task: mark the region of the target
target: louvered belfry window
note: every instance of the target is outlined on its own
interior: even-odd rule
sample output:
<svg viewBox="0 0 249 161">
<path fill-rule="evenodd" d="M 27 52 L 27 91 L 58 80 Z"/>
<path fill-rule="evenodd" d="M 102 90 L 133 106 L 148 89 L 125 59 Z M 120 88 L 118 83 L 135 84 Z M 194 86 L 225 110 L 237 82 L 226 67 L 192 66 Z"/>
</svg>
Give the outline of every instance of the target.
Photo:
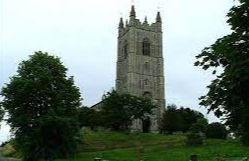
<svg viewBox="0 0 249 161">
<path fill-rule="evenodd" d="M 143 55 L 150 56 L 150 42 L 148 38 L 144 38 L 143 40 L 142 47 L 142 51 Z"/>
</svg>

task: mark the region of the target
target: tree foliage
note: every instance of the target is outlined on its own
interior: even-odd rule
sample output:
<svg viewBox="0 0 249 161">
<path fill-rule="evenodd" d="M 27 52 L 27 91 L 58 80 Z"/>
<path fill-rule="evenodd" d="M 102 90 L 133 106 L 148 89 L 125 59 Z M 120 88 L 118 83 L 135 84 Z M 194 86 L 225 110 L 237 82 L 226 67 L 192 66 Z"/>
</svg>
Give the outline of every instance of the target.
<svg viewBox="0 0 249 161">
<path fill-rule="evenodd" d="M 0 104 L 0 122 L 1 122 L 4 116 L 4 111 L 1 106 Z"/>
<path fill-rule="evenodd" d="M 224 139 L 226 139 L 226 137 L 228 133 L 228 132 L 225 127 L 226 126 L 220 123 L 216 122 L 214 123 L 212 123 L 207 126 L 206 136 L 209 138 Z"/>
<path fill-rule="evenodd" d="M 206 133 L 208 125 L 208 123 L 207 119 L 203 118 L 199 118 L 195 123 L 191 125 L 190 130 L 190 131 L 198 133 L 204 133 L 202 134 Z"/>
<path fill-rule="evenodd" d="M 202 119 L 206 120 L 203 115 L 200 112 L 192 110 L 189 108 L 182 108 L 184 107 L 179 108 L 178 109 L 176 105 L 169 105 L 163 115 L 163 118 L 162 118 L 160 127 L 161 131 L 171 133 L 179 131 L 185 132 L 189 130 L 192 125 L 192 124 L 196 123 L 198 119 Z"/>
<path fill-rule="evenodd" d="M 118 91 L 112 90 L 111 92 L 107 92 L 103 97 L 102 108 L 102 113 L 104 117 L 105 121 L 105 126 L 114 130 L 127 130 L 132 123 L 133 119 L 141 119 L 141 120 L 145 119 L 148 115 L 152 113 L 152 109 L 156 107 L 151 101 L 151 100 L 147 98 L 137 97 L 129 94 L 121 93 L 116 92 Z"/>
<path fill-rule="evenodd" d="M 16 74 L 11 78 L 9 83 L 2 89 L 1 94 L 3 97 L 2 105 L 8 114 L 7 122 L 11 127 L 12 132 L 15 136 L 16 147 L 22 152 L 24 161 L 35 161 L 41 159 L 39 158 L 52 159 L 58 157 L 65 157 L 72 153 L 76 147 L 76 137 L 79 130 L 78 126 L 77 109 L 80 105 L 80 96 L 79 89 L 74 84 L 73 77 L 67 77 L 66 74 L 67 69 L 63 65 L 58 57 L 51 56 L 40 51 L 30 56 L 29 60 L 24 61 L 20 63 Z"/>
<path fill-rule="evenodd" d="M 104 120 L 103 116 L 102 111 L 97 111 L 93 109 L 86 107 L 82 107 L 78 109 L 79 117 L 79 121 L 80 127 L 89 127 L 93 130 L 94 130 L 96 126 L 97 127 L 103 126 L 103 122 Z"/>
<path fill-rule="evenodd" d="M 4 115 L 4 111 L 1 106 L 1 103 L 0 106 L 0 129 L 1 127 L 1 123 L 3 119 Z"/>
<path fill-rule="evenodd" d="M 187 137 L 186 144 L 189 145 L 193 146 L 202 145 L 203 143 L 203 139 L 204 141 L 205 134 L 207 130 L 208 123 L 207 119 L 203 118 L 198 118 L 196 122 L 191 125 L 188 134 L 187 132 Z"/>
<path fill-rule="evenodd" d="M 239 4 L 232 7 L 228 14 L 228 22 L 231 27 L 232 33 L 217 40 L 214 44 L 209 47 L 205 48 L 197 57 L 198 60 L 195 63 L 196 66 L 201 66 L 204 70 L 211 69 L 212 73 L 216 75 L 216 77 L 207 88 L 209 89 L 208 93 L 204 96 L 200 97 L 200 105 L 208 107 L 209 111 L 214 111 L 217 117 L 225 116 L 226 120 L 226 124 L 230 126 L 232 130 L 238 131 L 242 136 L 243 142 L 249 145 L 249 83 L 249 0 L 238 0 Z M 220 68 L 224 69 L 220 74 L 216 74 L 216 71 L 221 69 Z"/>
</svg>

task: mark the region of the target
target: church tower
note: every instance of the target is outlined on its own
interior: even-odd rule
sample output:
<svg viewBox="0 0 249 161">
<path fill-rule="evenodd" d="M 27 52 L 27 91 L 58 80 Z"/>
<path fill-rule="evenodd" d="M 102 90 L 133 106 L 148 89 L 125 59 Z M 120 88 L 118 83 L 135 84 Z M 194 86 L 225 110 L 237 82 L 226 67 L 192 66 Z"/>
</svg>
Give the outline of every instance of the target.
<svg viewBox="0 0 249 161">
<path fill-rule="evenodd" d="M 134 6 L 132 4 L 129 21 L 128 20 L 124 23 L 122 18 L 120 18 L 119 26 L 118 31 L 118 51 L 117 62 L 116 85 L 116 89 L 118 92 L 127 93 L 137 96 L 142 97 L 150 97 L 155 103 L 158 107 L 158 108 L 154 110 L 152 115 L 148 116 L 148 118 L 144 120 L 135 120 L 131 128 L 132 131 L 149 132 L 158 132 L 159 128 L 159 121 L 165 108 L 164 83 L 163 59 L 162 42 L 162 23 L 161 19 L 160 12 L 157 13 L 155 22 L 148 25 L 147 18 L 142 22 L 138 19 L 136 19 L 136 14 Z"/>
</svg>

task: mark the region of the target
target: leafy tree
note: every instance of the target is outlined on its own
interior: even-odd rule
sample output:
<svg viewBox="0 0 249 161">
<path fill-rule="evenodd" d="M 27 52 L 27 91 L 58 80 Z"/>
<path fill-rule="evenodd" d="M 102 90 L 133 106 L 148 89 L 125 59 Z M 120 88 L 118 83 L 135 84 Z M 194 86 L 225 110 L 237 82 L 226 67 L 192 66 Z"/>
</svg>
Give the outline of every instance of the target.
<svg viewBox="0 0 249 161">
<path fill-rule="evenodd" d="M 166 132 L 171 133 L 179 131 L 186 132 L 188 131 L 193 124 L 197 122 L 198 119 L 204 119 L 204 116 L 200 112 L 192 110 L 188 108 L 184 108 L 182 107 L 178 109 L 176 105 L 169 105 L 164 113 L 161 121 L 160 128 L 162 132 Z"/>
<path fill-rule="evenodd" d="M 203 114 L 197 111 L 193 110 L 192 110 L 189 108 L 184 108 L 182 107 L 178 110 L 182 118 L 183 118 L 182 129 L 181 131 L 185 132 L 189 130 L 193 124 L 197 122 L 200 119 L 205 120 L 207 119 L 205 119 Z"/>
<path fill-rule="evenodd" d="M 0 105 L 0 123 L 2 120 L 4 115 L 4 111 Z"/>
<path fill-rule="evenodd" d="M 199 118 L 195 123 L 191 125 L 190 130 L 187 135 L 187 139 L 186 141 L 187 145 L 189 145 L 194 146 L 203 144 L 203 142 L 205 135 L 207 129 L 208 123 L 207 119 L 203 118 Z"/>
<path fill-rule="evenodd" d="M 200 97 L 200 105 L 208 107 L 209 111 L 214 111 L 217 117 L 224 116 L 226 119 L 226 124 L 230 126 L 231 129 L 239 132 L 242 136 L 242 140 L 245 144 L 249 145 L 249 83 L 249 13 L 249 0 L 237 0 L 239 3 L 233 7 L 231 9 L 227 15 L 229 19 L 227 21 L 231 27 L 232 33 L 217 40 L 214 44 L 209 47 L 205 48 L 197 57 L 198 60 L 195 63 L 196 66 L 201 66 L 204 70 L 211 69 L 216 76 L 216 77 L 207 88 L 209 89 L 208 93 L 204 96 Z M 216 74 L 217 68 L 220 72 L 220 74 Z M 223 69 L 222 71 L 219 69 Z"/>
<path fill-rule="evenodd" d="M 127 130 L 132 123 L 133 119 L 140 119 L 142 120 L 146 118 L 146 116 L 152 113 L 152 109 L 156 107 L 151 101 L 151 100 L 147 98 L 137 97 L 129 94 L 119 93 L 117 91 L 113 90 L 110 92 L 108 92 L 103 96 L 102 113 L 104 117 L 105 121 L 105 125 L 107 128 L 111 128 L 113 130 Z"/>
<path fill-rule="evenodd" d="M 160 129 L 161 131 L 170 133 L 170 134 L 177 131 L 182 131 L 183 119 L 178 111 L 176 106 L 174 105 L 169 105 L 166 110 L 163 114 L 163 116 L 161 122 Z"/>
<path fill-rule="evenodd" d="M 187 137 L 186 144 L 189 145 L 193 146 L 202 145 L 203 143 L 204 138 L 206 130 L 207 130 L 208 123 L 207 119 L 203 118 L 198 118 L 196 122 L 192 124 L 189 130 L 190 130 L 187 135 Z"/>
<path fill-rule="evenodd" d="M 226 137 L 228 133 L 228 132 L 223 124 L 216 122 L 214 123 L 212 123 L 207 126 L 206 136 L 209 138 L 224 139 L 226 139 Z"/>
<path fill-rule="evenodd" d="M 50 160 L 57 157 L 65 157 L 73 153 L 76 147 L 76 137 L 79 131 L 77 113 L 77 109 L 80 105 L 80 94 L 79 90 L 74 84 L 73 77 L 67 77 L 66 74 L 67 69 L 63 65 L 58 57 L 51 56 L 40 51 L 30 56 L 29 60 L 24 61 L 20 63 L 16 75 L 11 78 L 9 83 L 2 89 L 1 94 L 3 97 L 2 105 L 8 114 L 7 121 L 11 127 L 11 129 L 15 136 L 15 146 L 22 152 L 24 161 L 35 161 L 43 158 L 47 160 Z"/>
<path fill-rule="evenodd" d="M 198 133 L 199 132 L 204 133 L 202 134 L 206 133 L 208 125 L 208 123 L 207 119 L 203 118 L 201 118 L 197 120 L 196 123 L 192 124 L 192 126 L 190 128 L 191 131 L 194 131 Z"/>
<path fill-rule="evenodd" d="M 79 115 L 79 119 L 80 127 L 85 127 L 83 126 L 90 127 L 93 131 L 95 127 L 103 126 L 103 115 L 101 111 L 97 111 L 93 109 L 86 107 L 81 107 L 83 108 L 79 108 L 78 111 Z"/>
<path fill-rule="evenodd" d="M 4 111 L 1 107 L 0 105 L 0 129 L 1 127 L 1 123 L 3 119 L 4 115 Z"/>
</svg>

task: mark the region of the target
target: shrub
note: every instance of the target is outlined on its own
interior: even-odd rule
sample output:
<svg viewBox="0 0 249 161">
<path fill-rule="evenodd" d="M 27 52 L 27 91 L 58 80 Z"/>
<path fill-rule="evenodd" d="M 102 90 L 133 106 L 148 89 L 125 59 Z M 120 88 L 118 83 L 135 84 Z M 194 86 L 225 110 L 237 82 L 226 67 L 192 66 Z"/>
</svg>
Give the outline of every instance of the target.
<svg viewBox="0 0 249 161">
<path fill-rule="evenodd" d="M 195 132 L 198 133 L 198 132 L 205 133 L 207 129 L 208 123 L 207 119 L 203 118 L 199 118 L 201 119 L 198 119 L 196 123 L 192 124 L 192 127 L 191 125 L 190 130 Z"/>
<path fill-rule="evenodd" d="M 185 132 L 189 131 L 192 125 L 196 123 L 197 123 L 198 120 L 204 120 L 204 122 L 207 122 L 205 118 L 204 119 L 204 115 L 197 111 L 191 110 L 190 108 L 186 108 L 180 107 L 182 108 L 177 108 L 177 106 L 173 104 L 174 105 L 169 105 L 166 110 L 163 114 L 163 116 L 160 122 L 160 131 L 163 133 L 172 133 L 180 131 Z"/>
<path fill-rule="evenodd" d="M 228 133 L 228 132 L 223 124 L 216 122 L 214 123 L 212 123 L 207 126 L 206 136 L 209 138 L 224 139 L 225 139 Z"/>
</svg>

